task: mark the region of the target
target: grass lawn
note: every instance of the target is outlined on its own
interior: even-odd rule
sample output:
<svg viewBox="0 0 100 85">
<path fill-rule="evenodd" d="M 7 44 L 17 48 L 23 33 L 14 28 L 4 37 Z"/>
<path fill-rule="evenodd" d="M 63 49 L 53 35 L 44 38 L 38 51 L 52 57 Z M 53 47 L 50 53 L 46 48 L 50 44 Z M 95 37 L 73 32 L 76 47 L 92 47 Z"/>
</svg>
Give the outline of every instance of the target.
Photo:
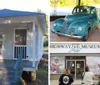
<svg viewBox="0 0 100 85">
<path fill-rule="evenodd" d="M 42 60 L 41 62 L 40 60 L 40 63 L 38 67 L 37 74 L 37 80 L 33 82 L 28 83 L 28 85 L 48 85 L 48 65 L 47 61 Z"/>
</svg>

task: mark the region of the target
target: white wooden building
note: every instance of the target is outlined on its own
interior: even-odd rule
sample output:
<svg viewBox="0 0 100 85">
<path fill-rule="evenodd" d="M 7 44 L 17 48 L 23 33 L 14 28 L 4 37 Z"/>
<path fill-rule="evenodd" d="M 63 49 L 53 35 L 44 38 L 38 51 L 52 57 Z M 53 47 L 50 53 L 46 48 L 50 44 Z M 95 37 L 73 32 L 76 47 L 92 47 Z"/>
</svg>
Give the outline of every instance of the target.
<svg viewBox="0 0 100 85">
<path fill-rule="evenodd" d="M 37 67 L 39 62 L 42 57 L 43 53 L 43 35 L 47 32 L 46 27 L 46 15 L 44 13 L 30 12 L 20 11 L 5 9 L 1 10 L 0 11 L 0 63 L 1 65 L 4 64 L 6 65 L 5 68 L 6 68 L 7 64 L 8 64 L 13 67 L 16 65 L 18 65 L 18 57 L 21 52 L 20 58 L 21 56 L 22 58 L 23 63 L 24 67 L 23 70 L 26 71 L 31 71 L 31 72 L 35 71 L 36 67 Z"/>
</svg>

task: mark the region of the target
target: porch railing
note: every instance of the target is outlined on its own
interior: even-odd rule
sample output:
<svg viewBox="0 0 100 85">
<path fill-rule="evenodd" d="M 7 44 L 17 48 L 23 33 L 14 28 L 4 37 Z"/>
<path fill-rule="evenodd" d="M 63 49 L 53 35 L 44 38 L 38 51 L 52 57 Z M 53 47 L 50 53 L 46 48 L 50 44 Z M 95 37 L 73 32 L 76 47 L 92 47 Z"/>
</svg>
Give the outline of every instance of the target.
<svg viewBox="0 0 100 85">
<path fill-rule="evenodd" d="M 26 59 L 27 58 L 26 51 L 27 53 L 26 48 L 26 46 L 24 45 L 15 45 L 14 50 L 14 58 L 18 58 L 19 53 L 20 55 L 20 49 L 22 52 L 22 59 Z"/>
<path fill-rule="evenodd" d="M 19 54 L 18 54 L 16 62 L 14 66 L 14 71 L 15 69 L 14 73 L 15 74 L 14 77 L 15 75 L 14 79 L 16 83 L 19 79 L 20 82 L 20 77 L 21 77 L 23 70 L 23 66 L 24 68 L 23 63 L 22 57 L 23 51 L 23 49 L 20 49 L 19 52 Z"/>
</svg>

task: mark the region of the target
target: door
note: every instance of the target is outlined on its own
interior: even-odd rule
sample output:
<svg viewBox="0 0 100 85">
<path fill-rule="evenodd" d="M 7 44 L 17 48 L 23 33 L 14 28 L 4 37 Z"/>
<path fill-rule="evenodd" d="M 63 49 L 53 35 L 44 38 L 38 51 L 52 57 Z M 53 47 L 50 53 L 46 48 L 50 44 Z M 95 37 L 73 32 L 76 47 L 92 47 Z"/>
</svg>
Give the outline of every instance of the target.
<svg viewBox="0 0 100 85">
<path fill-rule="evenodd" d="M 72 76 L 73 76 L 74 79 L 75 77 L 75 61 L 67 61 L 67 68 L 69 68 Z"/>
<path fill-rule="evenodd" d="M 85 69 L 85 65 L 84 61 L 76 61 L 76 79 L 82 79 L 82 75 L 85 70 L 84 67 Z"/>
<path fill-rule="evenodd" d="M 27 53 L 26 55 L 27 49 L 27 29 L 15 29 L 15 33 L 14 40 L 15 38 L 14 49 L 14 57 L 15 59 L 19 57 L 17 56 L 21 55 L 19 54 L 22 53 L 22 58 L 25 59 L 27 58 Z"/>
<path fill-rule="evenodd" d="M 67 62 L 66 60 L 67 64 L 66 68 L 69 68 L 72 76 L 73 76 L 74 79 L 82 79 L 82 75 L 84 71 L 85 73 L 85 61 L 83 60 L 67 60 Z"/>
</svg>

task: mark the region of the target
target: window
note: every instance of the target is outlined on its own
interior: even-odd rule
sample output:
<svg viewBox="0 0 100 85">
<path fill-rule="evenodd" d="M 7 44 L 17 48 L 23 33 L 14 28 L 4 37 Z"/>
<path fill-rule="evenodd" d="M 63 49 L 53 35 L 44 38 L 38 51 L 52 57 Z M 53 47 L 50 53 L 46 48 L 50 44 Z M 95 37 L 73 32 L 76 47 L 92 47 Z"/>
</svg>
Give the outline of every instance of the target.
<svg viewBox="0 0 100 85">
<path fill-rule="evenodd" d="M 91 14 L 95 14 L 95 10 L 94 8 L 91 12 Z"/>
<path fill-rule="evenodd" d="M 15 45 L 26 45 L 26 29 L 16 29 L 15 32 Z"/>
<path fill-rule="evenodd" d="M 90 8 L 86 7 L 78 7 L 73 10 L 73 14 L 80 13 L 81 14 L 85 13 L 86 14 L 90 13 Z"/>
</svg>

